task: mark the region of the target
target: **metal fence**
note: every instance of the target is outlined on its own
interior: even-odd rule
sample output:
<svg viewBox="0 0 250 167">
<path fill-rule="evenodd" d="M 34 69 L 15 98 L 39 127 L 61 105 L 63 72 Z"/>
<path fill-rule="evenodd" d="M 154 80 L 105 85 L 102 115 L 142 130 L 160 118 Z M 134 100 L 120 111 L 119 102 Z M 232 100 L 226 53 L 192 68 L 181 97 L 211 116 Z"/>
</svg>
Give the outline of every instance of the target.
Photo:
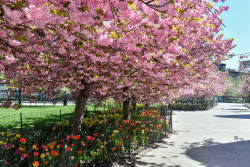
<svg viewBox="0 0 250 167">
<path fill-rule="evenodd" d="M 33 126 L 33 124 L 36 124 L 36 121 L 40 123 L 43 119 L 47 120 L 42 123 L 54 124 L 55 122 L 68 121 L 72 120 L 73 112 L 73 110 L 71 111 L 60 109 L 56 110 L 48 111 L 44 112 L 40 110 L 33 112 L 27 112 L 11 111 L 5 112 L 7 111 L 1 111 L 0 109 L 0 132 L 2 128 L 3 129 L 11 129 L 18 130 L 18 129 L 22 130 L 23 128 L 24 127 L 29 126 Z M 97 112 L 102 111 L 109 111 L 114 108 L 118 108 L 118 105 L 113 105 L 103 103 L 105 104 L 93 105 L 88 104 L 85 109 L 85 111 L 83 117 L 93 117 Z M 160 110 L 163 117 L 167 122 L 171 123 L 171 130 L 172 128 L 172 109 L 167 106 L 161 106 L 157 108 L 155 107 L 151 107 L 147 109 L 151 109 Z M 131 111 L 131 113 L 135 113 L 133 112 L 140 113 L 141 111 L 140 109 L 136 111 Z M 31 106 L 42 106 L 37 103 L 38 104 L 28 105 Z M 51 105 L 47 105 L 47 106 L 51 106 L 52 104 Z"/>
<path fill-rule="evenodd" d="M 217 105 L 217 100 L 213 99 L 205 99 L 191 98 L 189 99 L 181 99 L 172 104 L 171 103 L 171 107 L 175 110 L 191 111 L 202 110 L 206 110 L 210 109 L 215 106 Z"/>
<path fill-rule="evenodd" d="M 64 121 L 68 121 L 72 120 L 73 112 L 73 110 L 55 109 L 50 110 L 45 112 L 40 109 L 36 111 L 36 107 L 47 106 L 54 106 L 54 104 L 50 102 L 46 101 L 46 104 L 44 100 L 44 102 L 36 102 L 32 103 L 28 102 L 22 103 L 27 107 L 32 107 L 33 111 L 27 112 L 21 112 L 18 110 L 8 110 L 8 111 L 0 109 L 0 131 L 6 129 L 18 130 L 19 129 L 21 130 L 23 127 L 32 126 L 37 122 L 40 123 L 43 121 L 42 123 L 45 124 L 52 124 L 58 122 Z M 111 108 L 115 107 L 114 105 L 106 104 L 102 104 L 98 105 L 88 104 L 85 109 L 84 116 L 84 117 L 88 117 L 93 114 L 100 111 L 110 110 Z M 75 102 L 69 102 L 72 106 Z M 63 105 L 61 104 L 56 104 L 59 105 Z"/>
</svg>

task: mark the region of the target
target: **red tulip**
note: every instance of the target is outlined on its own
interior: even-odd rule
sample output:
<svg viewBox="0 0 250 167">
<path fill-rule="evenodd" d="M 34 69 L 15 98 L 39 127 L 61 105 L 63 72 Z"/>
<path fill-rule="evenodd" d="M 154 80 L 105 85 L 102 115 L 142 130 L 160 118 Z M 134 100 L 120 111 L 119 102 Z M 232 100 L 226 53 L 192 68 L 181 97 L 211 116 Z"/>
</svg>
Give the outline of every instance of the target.
<svg viewBox="0 0 250 167">
<path fill-rule="evenodd" d="M 33 155 L 37 157 L 39 154 L 38 152 L 33 152 Z"/>
<path fill-rule="evenodd" d="M 92 140 L 92 141 L 95 140 L 93 137 L 89 136 L 87 136 L 87 141 Z"/>
<path fill-rule="evenodd" d="M 20 142 L 23 143 L 27 142 L 26 141 L 26 139 L 24 138 L 20 138 Z"/>
</svg>

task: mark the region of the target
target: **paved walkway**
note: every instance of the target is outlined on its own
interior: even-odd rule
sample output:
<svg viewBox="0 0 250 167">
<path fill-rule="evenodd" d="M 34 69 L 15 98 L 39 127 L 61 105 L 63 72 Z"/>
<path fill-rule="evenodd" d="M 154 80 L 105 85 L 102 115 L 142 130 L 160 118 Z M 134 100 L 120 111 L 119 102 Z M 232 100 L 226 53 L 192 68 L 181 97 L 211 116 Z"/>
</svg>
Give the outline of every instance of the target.
<svg viewBox="0 0 250 167">
<path fill-rule="evenodd" d="M 135 167 L 211 167 L 250 167 L 250 110 L 246 108 L 241 104 L 231 104 L 220 103 L 219 105 L 209 111 L 183 112 L 174 112 L 173 123 L 174 133 L 168 138 L 164 140 L 164 143 L 160 143 L 158 148 L 152 150 L 143 155 L 141 159 L 137 159 Z"/>
</svg>

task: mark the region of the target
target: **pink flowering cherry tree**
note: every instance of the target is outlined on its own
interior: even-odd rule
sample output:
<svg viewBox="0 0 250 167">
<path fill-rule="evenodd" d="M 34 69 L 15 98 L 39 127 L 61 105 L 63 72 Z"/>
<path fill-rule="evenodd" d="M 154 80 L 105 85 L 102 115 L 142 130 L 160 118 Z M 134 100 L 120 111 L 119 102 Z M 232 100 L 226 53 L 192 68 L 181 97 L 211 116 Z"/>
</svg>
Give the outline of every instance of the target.
<svg viewBox="0 0 250 167">
<path fill-rule="evenodd" d="M 228 9 L 222 6 L 211 13 L 212 7 L 208 2 L 190 0 L 160 1 L 146 1 L 138 0 L 134 1 L 102 0 L 61 0 L 57 1 L 43 0 L 28 0 L 24 1 L 4 0 L 0 3 L 1 10 L 0 41 L 0 73 L 4 82 L 15 84 L 21 83 L 25 92 L 40 91 L 57 94 L 60 88 L 65 87 L 76 93 L 77 100 L 73 120 L 73 133 L 79 133 L 81 129 L 81 119 L 86 105 L 87 99 L 91 97 L 101 99 L 112 97 L 124 101 L 124 120 L 128 117 L 130 98 L 153 100 L 159 100 L 171 91 L 180 88 L 184 85 L 190 85 L 194 80 L 205 77 L 208 71 L 206 70 L 211 64 L 220 62 L 233 46 L 231 39 L 224 39 L 219 33 L 221 29 L 221 21 L 217 19 L 221 12 Z"/>
</svg>

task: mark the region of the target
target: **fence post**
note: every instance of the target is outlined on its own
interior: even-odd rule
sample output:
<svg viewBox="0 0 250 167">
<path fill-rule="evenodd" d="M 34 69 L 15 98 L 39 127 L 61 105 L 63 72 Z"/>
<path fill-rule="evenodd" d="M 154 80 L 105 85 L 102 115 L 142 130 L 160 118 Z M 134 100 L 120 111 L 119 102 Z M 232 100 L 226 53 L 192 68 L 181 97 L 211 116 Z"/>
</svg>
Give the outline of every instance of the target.
<svg viewBox="0 0 250 167">
<path fill-rule="evenodd" d="M 129 146 L 129 151 L 128 149 L 129 156 L 129 160 L 131 157 L 131 136 L 130 138 L 131 133 L 129 132 L 131 132 L 130 119 L 129 120 L 129 126 L 128 124 L 129 127 L 128 132 Z"/>
<path fill-rule="evenodd" d="M 88 117 L 89 116 L 87 107 L 86 106 L 85 113 L 86 117 Z"/>
<path fill-rule="evenodd" d="M 172 134 L 172 108 L 170 108 L 170 131 Z"/>
<path fill-rule="evenodd" d="M 145 111 L 145 127 L 144 131 L 145 135 L 145 148 L 147 148 L 147 133 L 146 120 L 147 122 L 146 116 L 147 116 Z"/>
<path fill-rule="evenodd" d="M 20 113 L 20 125 L 21 135 L 22 133 L 22 127 L 23 129 L 22 122 L 22 113 Z"/>
<path fill-rule="evenodd" d="M 103 163 L 105 160 L 105 150 L 106 146 L 105 148 L 106 136 L 106 116 L 104 119 L 104 133 L 103 146 Z"/>
<path fill-rule="evenodd" d="M 155 110 L 155 128 L 157 125 L 157 110 Z M 157 138 L 158 136 L 155 131 L 156 140 L 157 142 Z M 157 130 L 156 129 L 156 131 L 157 131 Z M 157 136 L 156 137 L 156 135 L 157 135 Z"/>
<path fill-rule="evenodd" d="M 167 136 L 166 131 L 167 131 L 166 128 L 166 112 L 167 108 L 165 109 L 164 110 L 163 106 L 161 106 L 161 112 L 163 112 L 163 115 L 164 119 L 163 117 L 164 123 L 164 129 L 165 133 L 164 131 L 165 137 Z"/>
<path fill-rule="evenodd" d="M 62 119 L 61 112 L 61 108 L 60 111 L 60 124 L 61 122 L 61 117 Z"/>
</svg>

